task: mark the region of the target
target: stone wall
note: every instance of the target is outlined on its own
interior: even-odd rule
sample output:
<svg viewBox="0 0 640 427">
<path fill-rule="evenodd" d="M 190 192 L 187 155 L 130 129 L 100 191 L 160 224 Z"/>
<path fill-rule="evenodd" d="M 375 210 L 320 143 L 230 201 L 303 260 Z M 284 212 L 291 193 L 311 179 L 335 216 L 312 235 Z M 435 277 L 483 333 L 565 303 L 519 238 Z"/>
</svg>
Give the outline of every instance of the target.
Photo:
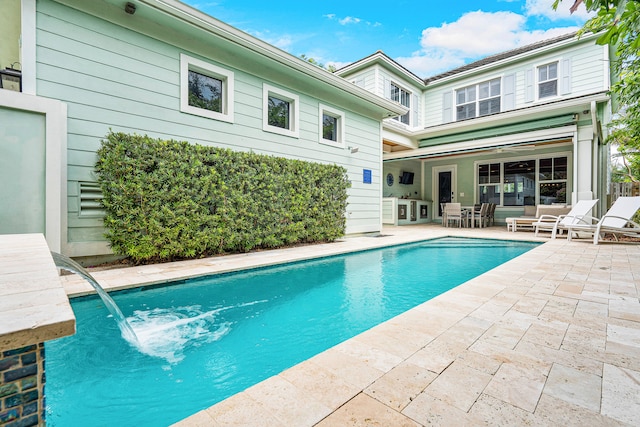
<svg viewBox="0 0 640 427">
<path fill-rule="evenodd" d="M 2 352 L 0 359 L 0 425 L 4 427 L 22 427 L 44 425 L 44 385 L 45 381 L 44 366 L 44 344 L 42 343 Z"/>
</svg>

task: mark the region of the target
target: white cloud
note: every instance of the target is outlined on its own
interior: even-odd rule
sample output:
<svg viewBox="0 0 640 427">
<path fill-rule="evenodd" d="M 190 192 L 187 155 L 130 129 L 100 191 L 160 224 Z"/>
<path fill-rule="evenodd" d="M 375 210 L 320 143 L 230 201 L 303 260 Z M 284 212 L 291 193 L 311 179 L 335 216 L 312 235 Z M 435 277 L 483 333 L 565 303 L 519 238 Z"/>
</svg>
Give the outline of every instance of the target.
<svg viewBox="0 0 640 427">
<path fill-rule="evenodd" d="M 584 4 L 581 4 L 576 11 L 572 15 L 569 9 L 574 4 L 574 0 L 563 0 L 559 5 L 557 10 L 553 10 L 552 3 L 553 5 L 554 0 L 526 0 L 525 10 L 526 16 L 535 16 L 544 17 L 553 21 L 570 19 L 575 21 L 582 22 L 588 19 L 594 15 L 593 13 L 588 13 Z"/>
<path fill-rule="evenodd" d="M 492 12 L 475 11 L 466 13 L 456 21 L 451 23 L 444 23 L 438 27 L 431 27 L 423 30 L 421 40 L 421 50 L 414 52 L 411 56 L 395 58 L 401 64 L 416 74 L 422 77 L 428 77 L 443 71 L 449 70 L 481 58 L 543 40 L 555 37 L 577 30 L 577 26 L 571 27 L 553 28 L 545 30 L 527 30 L 527 16 L 508 11 Z"/>
<path fill-rule="evenodd" d="M 509 49 L 516 43 L 517 35 L 525 25 L 525 18 L 521 15 L 511 12 L 500 12 L 490 13 L 479 11 L 465 13 L 459 20 L 452 23 L 445 23 L 438 27 L 428 28 L 422 31 L 421 45 L 423 49 L 434 48 L 457 51 L 468 57 L 485 55 Z M 499 22 L 499 25 L 490 25 L 495 22 Z"/>
<path fill-rule="evenodd" d="M 322 16 L 328 19 L 337 21 L 340 25 L 361 24 L 361 23 L 370 26 L 377 27 L 383 25 L 378 22 L 373 22 L 367 21 L 357 17 L 347 16 L 343 18 L 338 18 L 336 14 L 326 14 Z"/>
<path fill-rule="evenodd" d="M 281 34 L 275 36 L 269 32 L 261 32 L 248 30 L 244 30 L 255 37 L 283 50 L 288 51 L 290 50 L 295 41 L 294 39 L 295 37 L 289 34 Z"/>
<path fill-rule="evenodd" d="M 349 16 L 346 17 L 337 21 L 342 25 L 355 24 L 361 23 L 361 19 L 359 18 Z"/>
</svg>

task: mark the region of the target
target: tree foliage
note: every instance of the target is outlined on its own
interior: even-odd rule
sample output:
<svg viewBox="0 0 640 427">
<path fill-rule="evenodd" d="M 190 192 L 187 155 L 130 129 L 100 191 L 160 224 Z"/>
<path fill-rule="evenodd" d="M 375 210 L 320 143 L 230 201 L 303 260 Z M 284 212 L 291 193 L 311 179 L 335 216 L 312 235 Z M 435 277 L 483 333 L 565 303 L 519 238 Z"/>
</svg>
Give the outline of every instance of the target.
<svg viewBox="0 0 640 427">
<path fill-rule="evenodd" d="M 350 183 L 343 167 L 243 152 L 121 133 L 109 133 L 99 149 L 96 169 L 103 196 L 105 234 L 115 253 L 125 255 L 139 263 L 201 257 L 220 253 L 243 252 L 258 248 L 272 248 L 292 244 L 335 240 L 344 235 L 347 192 Z"/>
<path fill-rule="evenodd" d="M 336 69 L 334 65 L 326 65 L 326 66 L 322 63 L 318 62 L 318 61 L 311 57 L 309 57 L 305 54 L 300 54 L 300 58 L 308 62 L 321 68 L 325 69 L 330 72 L 333 73 L 337 70 Z"/>
<path fill-rule="evenodd" d="M 640 117 L 640 36 L 640 0 L 574 0 L 572 7 L 572 12 L 581 4 L 597 14 L 585 23 L 579 34 L 586 32 L 600 34 L 596 42 L 602 45 L 609 44 L 615 51 L 616 56 L 612 63 L 612 69 L 614 73 L 614 81 L 611 88 L 611 93 L 614 101 L 618 106 L 618 115 L 610 124 L 611 128 L 609 136 L 609 141 L 618 146 L 618 150 L 623 158 L 626 179 L 636 181 L 640 180 Z M 562 0 L 555 0 L 553 7 L 556 8 Z"/>
</svg>

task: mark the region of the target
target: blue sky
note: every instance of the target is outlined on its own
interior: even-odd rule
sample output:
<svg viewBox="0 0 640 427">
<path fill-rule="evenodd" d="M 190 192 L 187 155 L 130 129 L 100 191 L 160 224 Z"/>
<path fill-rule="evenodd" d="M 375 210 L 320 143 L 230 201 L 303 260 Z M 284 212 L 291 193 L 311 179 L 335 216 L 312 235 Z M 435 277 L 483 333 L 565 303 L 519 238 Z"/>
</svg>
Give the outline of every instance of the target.
<svg viewBox="0 0 640 427">
<path fill-rule="evenodd" d="M 305 55 L 327 65 L 331 64 L 339 68 L 381 50 L 420 77 L 428 77 L 486 56 L 577 30 L 588 17 L 583 5 L 571 16 L 568 10 L 573 0 L 563 0 L 559 11 L 552 11 L 553 0 L 489 0 L 467 1 L 463 0 L 425 1 L 328 0 L 320 1 L 303 0 L 267 2 L 263 0 L 183 0 L 187 4 L 296 56 Z"/>
</svg>

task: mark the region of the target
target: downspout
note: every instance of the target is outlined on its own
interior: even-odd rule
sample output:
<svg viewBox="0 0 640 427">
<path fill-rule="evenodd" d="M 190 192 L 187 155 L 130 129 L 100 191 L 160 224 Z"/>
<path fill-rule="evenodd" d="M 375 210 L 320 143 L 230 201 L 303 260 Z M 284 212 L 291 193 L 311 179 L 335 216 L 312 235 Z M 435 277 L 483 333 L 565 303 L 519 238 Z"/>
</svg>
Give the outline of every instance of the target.
<svg viewBox="0 0 640 427">
<path fill-rule="evenodd" d="M 592 134 L 593 134 L 591 147 L 592 153 L 592 188 L 595 190 L 594 197 L 599 199 L 597 216 L 598 215 L 605 210 L 602 209 L 607 200 L 603 200 L 603 195 L 600 190 L 602 189 L 600 173 L 603 160 L 601 157 L 600 143 L 602 142 L 602 134 L 599 121 L 597 115 L 597 104 L 595 101 L 591 101 L 591 105 L 590 109 L 592 125 Z"/>
<path fill-rule="evenodd" d="M 578 164 L 579 158 L 578 153 L 579 149 L 578 132 L 578 127 L 577 124 L 573 133 L 573 169 L 572 173 L 573 177 L 572 205 L 577 204 L 579 191 L 578 187 Z"/>
<path fill-rule="evenodd" d="M 383 127 L 382 120 L 380 120 L 379 125 L 379 135 L 380 145 L 379 150 L 380 154 L 379 161 L 379 172 L 380 178 L 379 189 L 380 193 L 379 200 L 379 230 L 381 234 L 383 230 L 383 205 L 384 189 L 385 177 L 383 167 L 383 160 L 384 156 L 383 149 L 384 145 L 383 136 Z"/>
</svg>

